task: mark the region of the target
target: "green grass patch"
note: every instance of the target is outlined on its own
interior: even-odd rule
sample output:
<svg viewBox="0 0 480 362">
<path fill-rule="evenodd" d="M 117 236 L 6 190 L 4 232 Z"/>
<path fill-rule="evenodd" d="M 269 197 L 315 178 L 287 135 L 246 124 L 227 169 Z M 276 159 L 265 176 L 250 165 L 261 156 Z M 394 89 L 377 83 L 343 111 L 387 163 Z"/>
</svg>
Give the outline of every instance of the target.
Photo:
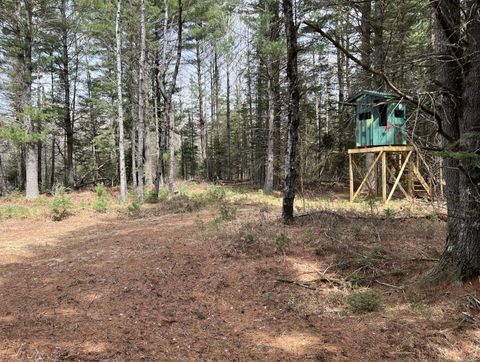
<svg viewBox="0 0 480 362">
<path fill-rule="evenodd" d="M 29 208 L 24 206 L 18 205 L 8 205 L 4 206 L 0 206 L 0 220 L 15 219 L 24 219 L 29 217 L 30 215 Z"/>
</svg>

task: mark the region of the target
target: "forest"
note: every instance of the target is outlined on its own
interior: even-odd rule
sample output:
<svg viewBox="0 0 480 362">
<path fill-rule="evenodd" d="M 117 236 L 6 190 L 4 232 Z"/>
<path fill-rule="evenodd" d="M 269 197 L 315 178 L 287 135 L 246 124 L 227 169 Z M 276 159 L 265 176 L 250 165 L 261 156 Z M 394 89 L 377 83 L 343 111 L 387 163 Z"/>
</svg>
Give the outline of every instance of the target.
<svg viewBox="0 0 480 362">
<path fill-rule="evenodd" d="M 480 358 L 480 59 L 480 4 L 473 0 L 1 0 L 0 13 L 0 360 L 322 360 L 420 360 L 473 361 Z"/>
</svg>

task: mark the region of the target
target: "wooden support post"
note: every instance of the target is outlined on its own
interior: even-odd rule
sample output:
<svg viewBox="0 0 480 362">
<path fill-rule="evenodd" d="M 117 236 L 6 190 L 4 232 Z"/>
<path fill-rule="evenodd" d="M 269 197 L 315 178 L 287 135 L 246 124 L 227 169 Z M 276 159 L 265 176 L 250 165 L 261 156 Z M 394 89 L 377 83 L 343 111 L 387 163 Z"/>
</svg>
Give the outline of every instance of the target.
<svg viewBox="0 0 480 362">
<path fill-rule="evenodd" d="M 395 190 L 397 186 L 408 163 L 412 153 L 414 152 L 412 151 L 410 151 L 407 156 L 401 168 L 393 186 L 387 199 L 384 203 L 388 203 L 392 197 Z"/>
<path fill-rule="evenodd" d="M 384 153 L 384 151 L 380 151 L 378 156 L 376 158 L 372 165 L 370 167 L 367 173 L 363 179 L 359 187 L 353 196 L 352 201 L 355 200 L 355 199 L 361 191 L 364 185 L 367 181 L 372 171 L 377 164 L 380 158 Z"/>
<path fill-rule="evenodd" d="M 350 202 L 353 202 L 354 188 L 354 178 L 353 171 L 352 158 L 352 154 L 349 154 L 349 167 L 350 185 Z"/>
<path fill-rule="evenodd" d="M 407 188 L 409 196 L 412 197 L 414 196 L 413 174 L 413 170 L 414 166 L 413 161 L 411 158 L 408 162 L 408 168 L 407 183 Z"/>
<path fill-rule="evenodd" d="M 387 163 L 386 152 L 382 152 L 382 198 L 383 202 L 385 202 L 387 198 Z"/>
</svg>

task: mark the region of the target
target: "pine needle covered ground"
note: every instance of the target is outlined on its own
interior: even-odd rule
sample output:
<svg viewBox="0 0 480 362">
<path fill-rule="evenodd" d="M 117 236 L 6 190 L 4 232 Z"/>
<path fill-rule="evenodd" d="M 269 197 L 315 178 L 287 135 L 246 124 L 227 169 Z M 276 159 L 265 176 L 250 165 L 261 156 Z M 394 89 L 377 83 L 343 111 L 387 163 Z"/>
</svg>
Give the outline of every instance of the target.
<svg viewBox="0 0 480 362">
<path fill-rule="evenodd" d="M 445 236 L 445 223 L 439 206 L 420 202 L 396 202 L 386 208 L 370 201 L 351 205 L 344 200 L 341 190 L 321 191 L 321 198 L 312 191 L 296 203 L 299 216 L 293 225 L 283 225 L 279 219 L 281 199 L 244 188 L 228 188 L 189 183 L 182 185 L 173 200 L 163 195 L 158 203 L 140 205 L 132 198 L 124 208 L 117 205 L 117 190 L 95 190 L 45 197 L 32 204 L 14 196 L 0 201 L 0 360 L 10 361 L 41 360 L 278 360 L 337 360 L 341 361 L 426 360 L 474 361 L 480 359 L 480 299 L 478 283 L 437 288 L 432 290 L 421 289 L 415 284 L 441 254 Z M 60 221 L 54 221 L 54 202 L 66 212 Z"/>
</svg>

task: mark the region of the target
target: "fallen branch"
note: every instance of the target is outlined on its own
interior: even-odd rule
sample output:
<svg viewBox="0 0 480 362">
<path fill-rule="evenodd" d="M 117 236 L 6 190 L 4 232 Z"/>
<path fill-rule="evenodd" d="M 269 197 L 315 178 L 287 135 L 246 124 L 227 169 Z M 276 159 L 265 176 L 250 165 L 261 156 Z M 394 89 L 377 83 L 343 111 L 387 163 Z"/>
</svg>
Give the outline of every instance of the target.
<svg viewBox="0 0 480 362">
<path fill-rule="evenodd" d="M 397 286 L 382 282 L 378 280 L 375 280 L 375 282 L 381 285 L 395 289 L 404 291 L 404 287 L 402 286 Z"/>
<path fill-rule="evenodd" d="M 286 283 L 295 285 L 308 289 L 312 290 L 316 290 L 316 288 L 310 286 L 302 283 L 297 282 L 297 281 L 285 279 L 276 279 L 276 281 Z"/>
</svg>

